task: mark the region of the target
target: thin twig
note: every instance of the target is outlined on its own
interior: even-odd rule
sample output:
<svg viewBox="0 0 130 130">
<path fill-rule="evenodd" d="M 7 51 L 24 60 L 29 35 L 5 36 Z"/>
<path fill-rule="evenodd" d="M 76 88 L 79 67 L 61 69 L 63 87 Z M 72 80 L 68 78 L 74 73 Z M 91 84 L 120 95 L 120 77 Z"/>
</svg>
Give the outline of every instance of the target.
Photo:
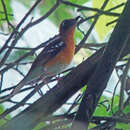
<svg viewBox="0 0 130 130">
<path fill-rule="evenodd" d="M 7 13 L 8 16 L 15 16 L 13 14 Z M 1 11 L 0 12 L 1 14 L 5 14 L 5 12 Z"/>
<path fill-rule="evenodd" d="M 29 23 L 26 27 L 27 28 L 29 28 L 41 22 L 46 18 L 53 12 L 54 12 L 54 11 L 59 5 L 61 1 L 62 0 L 57 0 L 55 5 L 43 16 L 34 21 Z"/>
<path fill-rule="evenodd" d="M 8 64 L 9 65 L 1 70 L 0 69 L 0 73 L 4 73 L 5 72 L 9 69 L 16 65 L 21 61 L 25 59 L 26 57 L 34 54 L 36 50 L 37 50 L 45 46 L 48 42 L 48 41 L 42 43 L 41 44 L 34 48 L 29 52 L 28 52 L 24 55 L 20 57 L 20 58 L 13 62 Z"/>
<path fill-rule="evenodd" d="M 130 59 L 129 57 L 128 63 L 127 63 L 122 76 L 121 81 L 120 95 L 119 105 L 118 109 L 119 107 L 118 111 L 121 112 L 122 112 L 124 103 L 124 93 L 126 85 L 127 77 L 128 72 L 130 67 Z"/>
<path fill-rule="evenodd" d="M 117 88 L 120 81 L 119 79 L 114 89 L 111 102 L 111 110 L 112 114 L 114 114 L 113 107 L 115 94 Z"/>
<path fill-rule="evenodd" d="M 97 22 L 99 16 L 97 14 L 96 17 L 93 22 L 89 29 L 82 40 L 80 42 L 77 46 L 75 52 L 76 53 L 77 53 L 85 42 L 88 38 L 94 27 Z"/>
<path fill-rule="evenodd" d="M 28 29 L 37 24 L 41 22 L 45 19 L 59 6 L 60 2 L 60 0 L 57 0 L 56 4 L 43 16 L 33 22 L 28 23 L 21 31 L 20 33 L 19 31 L 19 36 L 18 34 L 17 38 L 15 38 L 12 42 L 10 47 L 13 47 L 15 46 L 17 42 L 20 38 Z M 4 64 L 2 63 L 4 63 L 11 52 L 13 50 L 10 48 L 9 49 L 5 54 L 2 60 L 1 61 L 0 66 Z M 26 14 L 30 14 L 33 9 L 34 9 L 34 7 L 39 3 L 35 4 L 37 3 L 33 4 L 36 5 L 34 6 L 29 10 L 32 10 L 28 12 L 31 12 L 29 13 Z M 30 54 L 34 53 L 34 50 L 36 50 L 36 48 L 34 49 L 30 52 Z M 5 44 L 7 48 L 7 46 L 9 44 Z M 26 18 L 28 15 L 25 17 Z M 20 24 L 21 26 L 21 21 Z M 25 55 L 24 58 L 26 57 Z M 28 53 L 27 55 L 29 55 Z M 21 59 L 23 59 L 22 57 Z M 14 65 L 13 63 L 12 65 Z"/>
<path fill-rule="evenodd" d="M 25 76 L 24 73 L 19 70 L 18 67 L 13 67 L 15 68 L 11 68 L 13 69 L 19 73 L 20 75 L 24 77 Z"/>
<path fill-rule="evenodd" d="M 18 30 L 24 22 L 34 9 L 42 0 L 37 0 L 27 13 L 25 15 L 23 18 L 16 27 L 13 31 L 10 36 L 6 41 L 4 45 L 0 50 L 0 53 L 4 52 L 2 51 L 5 50 L 7 46 L 10 41 L 18 32 Z M 1 60 L 0 64 L 0 68 L 2 66 L 7 59 L 9 55 L 10 54 L 12 49 L 10 48 L 9 48 Z M 11 46 L 12 47 L 14 47 L 16 43 L 20 37 L 18 38 L 16 38 L 12 41 Z"/>
<path fill-rule="evenodd" d="M 2 119 L 7 116 L 7 115 L 15 110 L 26 103 L 40 88 L 45 84 L 43 82 L 37 86 L 33 86 L 34 88 L 34 90 L 27 95 L 23 100 L 14 106 L 8 109 L 1 114 L 0 115 L 0 119 Z"/>
<path fill-rule="evenodd" d="M 1 75 L 0 84 L 0 91 L 1 93 L 2 83 L 3 85 L 3 80 L 4 74 L 1 74 L 0 77 Z"/>
<path fill-rule="evenodd" d="M 88 7 L 76 4 L 68 1 L 62 0 L 61 2 L 65 4 L 71 6 L 79 8 L 78 9 L 78 11 L 84 10 L 98 12 L 96 13 L 100 13 L 111 16 L 117 16 L 121 15 L 118 13 L 114 13 L 106 11 L 100 10 L 102 9 Z M 117 8 L 118 8 L 124 5 L 126 3 L 121 3 L 121 4 L 117 6 Z M 112 8 L 115 9 L 116 7 Z"/>
<path fill-rule="evenodd" d="M 91 27 L 89 28 L 88 32 L 84 35 L 84 38 L 80 42 L 77 47 L 75 53 L 77 53 L 80 50 L 81 46 L 84 44 L 90 34 L 98 19 L 98 17 L 103 14 L 103 12 L 98 12 L 99 13 L 93 16 L 90 16 L 91 18 L 94 18 L 93 24 L 91 25 Z M 121 4 L 116 6 L 116 7 L 113 7 L 113 8 L 106 10 L 105 12 L 109 12 L 124 5 L 124 3 Z M 85 19 L 81 19 L 80 22 L 78 24 L 83 22 L 85 22 Z M 102 9 L 101 9 L 102 10 Z M 86 18 L 87 19 L 87 18 Z"/>
<path fill-rule="evenodd" d="M 31 50 L 35 48 L 33 48 L 21 47 L 13 47 L 7 46 L 7 48 L 15 49 L 20 50 Z"/>
<path fill-rule="evenodd" d="M 118 19 L 116 19 L 112 21 L 107 23 L 106 26 L 108 26 L 118 21 Z"/>
<path fill-rule="evenodd" d="M 128 118 L 127 120 L 125 116 L 123 117 L 115 116 L 111 117 L 99 116 L 95 116 L 91 118 L 93 119 L 91 120 L 102 121 L 104 120 L 109 121 L 113 121 L 125 123 L 130 123 L 130 118 L 128 121 Z"/>
<path fill-rule="evenodd" d="M 19 102 L 18 101 L 14 101 L 10 99 L 7 101 L 14 104 L 18 104 Z M 31 103 L 25 103 L 22 105 L 31 105 Z"/>
<path fill-rule="evenodd" d="M 77 106 L 79 101 L 82 97 L 82 95 L 80 93 L 75 99 L 74 101 L 68 110 L 65 114 L 66 114 L 70 113 L 75 106 Z"/>
<path fill-rule="evenodd" d="M 6 6 L 4 2 L 4 0 L 1 0 L 1 1 L 3 8 L 5 16 L 6 22 L 7 20 L 8 26 L 10 26 L 13 30 L 14 28 L 14 27 L 10 22 L 9 20 L 7 11 Z"/>
<path fill-rule="evenodd" d="M 108 43 L 86 43 L 82 45 L 82 48 L 87 48 L 96 47 L 94 48 L 100 47 L 98 48 L 103 47 Z"/>
</svg>

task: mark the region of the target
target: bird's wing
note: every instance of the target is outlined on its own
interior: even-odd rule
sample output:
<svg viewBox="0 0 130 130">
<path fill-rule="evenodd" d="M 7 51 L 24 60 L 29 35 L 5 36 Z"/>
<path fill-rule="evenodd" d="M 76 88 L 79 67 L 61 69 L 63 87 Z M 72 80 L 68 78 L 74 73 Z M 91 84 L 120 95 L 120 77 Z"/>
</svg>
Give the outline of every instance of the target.
<svg viewBox="0 0 130 130">
<path fill-rule="evenodd" d="M 53 39 L 52 38 L 49 42 L 48 40 L 48 44 L 41 52 L 37 57 L 33 63 L 31 69 L 35 68 L 37 66 L 41 66 L 42 65 L 43 66 L 50 60 L 54 57 L 65 47 L 65 43 L 62 38 L 63 37 L 60 37 L 59 35 L 57 36 Z"/>
<path fill-rule="evenodd" d="M 45 64 L 58 54 L 65 46 L 65 44 L 61 37 L 58 35 L 52 39 L 50 39 L 47 43 L 47 45 L 41 52 L 37 57 L 33 63 L 29 71 L 22 81 L 21 83 L 23 84 L 23 83 L 25 84 L 31 82 L 29 81 L 33 81 L 33 79 L 38 78 L 42 73 L 44 70 Z"/>
<path fill-rule="evenodd" d="M 29 71 L 20 84 L 23 83 L 21 84 L 25 83 L 24 84 L 28 83 L 34 79 L 40 76 L 44 70 L 44 68 L 45 64 L 58 54 L 65 46 L 65 44 L 62 38 L 63 37 L 61 37 L 58 35 L 53 38 L 49 40 L 48 39 L 47 45 L 41 52 L 37 57 L 33 63 Z"/>
</svg>

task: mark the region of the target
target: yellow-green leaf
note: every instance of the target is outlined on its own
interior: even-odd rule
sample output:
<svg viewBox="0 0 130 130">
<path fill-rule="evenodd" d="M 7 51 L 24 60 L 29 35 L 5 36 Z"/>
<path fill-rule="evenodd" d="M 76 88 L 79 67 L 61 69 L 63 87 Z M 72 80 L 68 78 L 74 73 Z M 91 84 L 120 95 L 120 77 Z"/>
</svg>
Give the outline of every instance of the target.
<svg viewBox="0 0 130 130">
<path fill-rule="evenodd" d="M 102 15 L 102 17 L 101 15 L 97 23 L 96 24 L 95 28 L 100 40 L 102 40 L 100 41 L 104 40 L 104 37 L 105 39 L 111 30 L 112 30 L 116 23 L 112 24 L 108 26 L 106 26 L 106 24 L 118 18 L 119 17 L 110 16 L 106 15 Z M 110 9 L 122 3 L 126 2 L 126 0 L 109 0 L 109 1 L 105 9 L 106 10 Z M 103 4 L 104 0 L 93 0 L 92 3 L 92 7 L 100 9 Z M 111 11 L 117 13 L 121 13 L 123 9 L 124 6 L 123 6 L 119 8 L 116 8 L 118 9 Z"/>
<path fill-rule="evenodd" d="M 8 19 L 11 20 L 13 19 L 12 14 L 12 9 L 10 5 L 11 1 L 12 0 L 4 0 L 5 7 L 7 12 Z M 0 26 L 5 20 L 6 22 L 4 10 L 3 8 L 2 1 L 0 1 Z"/>
</svg>

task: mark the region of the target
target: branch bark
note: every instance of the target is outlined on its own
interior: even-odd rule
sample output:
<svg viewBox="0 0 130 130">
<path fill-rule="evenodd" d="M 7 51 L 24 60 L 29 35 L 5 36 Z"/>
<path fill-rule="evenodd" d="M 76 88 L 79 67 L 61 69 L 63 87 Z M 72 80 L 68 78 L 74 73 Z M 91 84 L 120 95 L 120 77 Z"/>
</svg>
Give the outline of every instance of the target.
<svg viewBox="0 0 130 130">
<path fill-rule="evenodd" d="M 129 30 L 130 24 L 130 1 L 128 0 L 125 7 L 123 12 L 119 19 L 119 20 L 111 36 L 107 46 L 104 51 L 104 53 L 96 68 L 96 69 L 92 77 L 88 83 L 86 88 L 85 93 L 82 100 L 78 111 L 74 122 L 72 126 L 72 130 L 77 130 L 81 129 L 83 130 L 87 130 L 89 123 L 92 117 L 92 115 L 94 111 L 95 110 L 100 97 L 106 87 L 108 81 L 115 66 L 115 65 L 119 59 L 121 53 L 126 46 L 128 39 L 130 35 L 130 28 Z"/>
</svg>

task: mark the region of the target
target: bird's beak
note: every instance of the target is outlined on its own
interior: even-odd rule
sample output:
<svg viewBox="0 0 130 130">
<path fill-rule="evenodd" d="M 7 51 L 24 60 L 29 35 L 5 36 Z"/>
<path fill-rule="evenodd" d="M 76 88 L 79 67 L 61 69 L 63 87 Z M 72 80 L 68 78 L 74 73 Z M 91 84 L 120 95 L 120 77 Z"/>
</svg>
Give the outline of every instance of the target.
<svg viewBox="0 0 130 130">
<path fill-rule="evenodd" d="M 81 17 L 82 16 L 78 16 L 72 20 L 72 24 L 75 25 L 77 25 L 78 22 Z"/>
<path fill-rule="evenodd" d="M 81 17 L 82 16 L 77 16 L 75 19 L 75 21 L 78 21 Z"/>
</svg>

